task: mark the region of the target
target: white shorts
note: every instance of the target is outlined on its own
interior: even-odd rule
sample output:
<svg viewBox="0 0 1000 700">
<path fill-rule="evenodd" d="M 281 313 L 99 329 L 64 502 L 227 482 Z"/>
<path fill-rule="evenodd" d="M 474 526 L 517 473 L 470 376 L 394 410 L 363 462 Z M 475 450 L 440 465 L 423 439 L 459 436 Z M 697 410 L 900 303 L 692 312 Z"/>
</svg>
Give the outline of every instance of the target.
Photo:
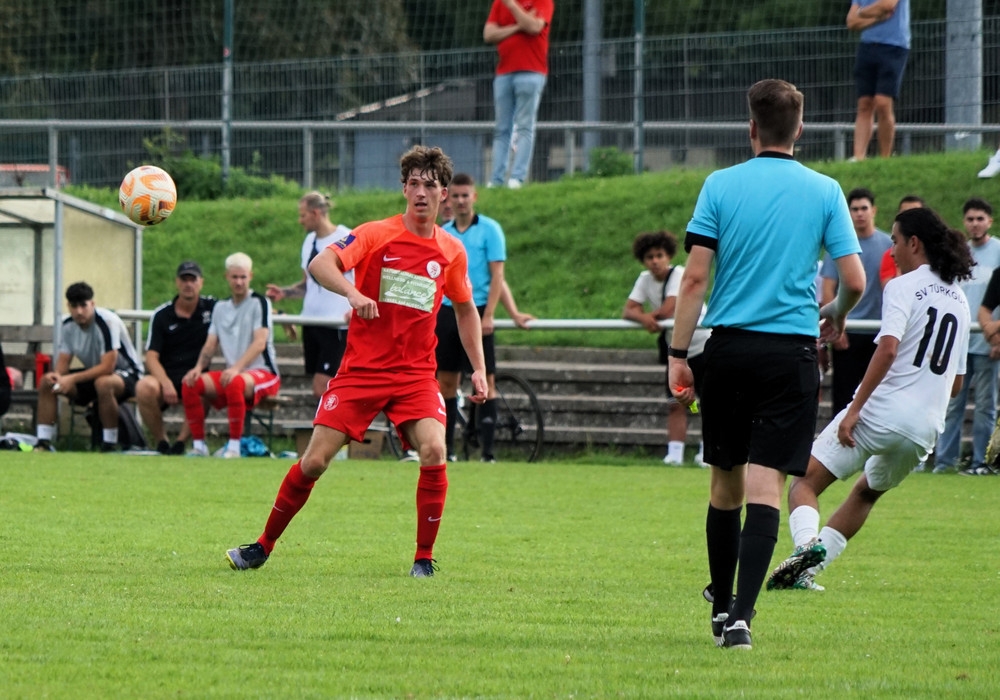
<svg viewBox="0 0 1000 700">
<path fill-rule="evenodd" d="M 863 470 L 872 489 L 879 491 L 886 491 L 899 485 L 912 470 L 928 456 L 928 449 L 919 445 L 909 438 L 893 432 L 874 428 L 860 420 L 856 425 L 853 432 L 855 447 L 846 447 L 839 442 L 837 435 L 840 424 L 847 411 L 846 407 L 831 422 L 814 441 L 811 453 L 826 469 L 839 479 L 843 480 Z"/>
</svg>

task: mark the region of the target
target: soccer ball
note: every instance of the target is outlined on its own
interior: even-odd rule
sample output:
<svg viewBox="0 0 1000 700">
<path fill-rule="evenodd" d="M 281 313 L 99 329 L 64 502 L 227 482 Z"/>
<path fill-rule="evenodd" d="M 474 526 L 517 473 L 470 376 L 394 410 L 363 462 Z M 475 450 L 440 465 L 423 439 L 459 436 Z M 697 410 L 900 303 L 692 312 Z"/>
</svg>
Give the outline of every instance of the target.
<svg viewBox="0 0 1000 700">
<path fill-rule="evenodd" d="M 159 167 L 148 165 L 142 165 L 132 170 L 124 177 L 119 190 L 119 203 L 124 213 L 135 223 L 147 226 L 160 223 L 171 214 L 176 204 L 177 197 L 176 186 L 168 173 Z"/>
</svg>

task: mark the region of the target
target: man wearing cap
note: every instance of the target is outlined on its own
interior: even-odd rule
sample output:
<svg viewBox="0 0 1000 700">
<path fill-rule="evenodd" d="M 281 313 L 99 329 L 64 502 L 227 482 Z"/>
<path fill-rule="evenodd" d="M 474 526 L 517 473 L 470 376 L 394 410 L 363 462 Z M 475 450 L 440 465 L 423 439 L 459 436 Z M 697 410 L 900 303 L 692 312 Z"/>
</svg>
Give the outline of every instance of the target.
<svg viewBox="0 0 1000 700">
<path fill-rule="evenodd" d="M 145 355 L 146 374 L 139 382 L 136 389 L 137 402 L 143 422 L 152 435 L 161 454 L 185 454 L 185 440 L 191 435 L 186 420 L 182 425 L 177 441 L 172 444 L 167 440 L 162 411 L 170 406 L 180 404 L 182 378 L 196 363 L 201 349 L 206 341 L 216 301 L 214 297 L 199 295 L 203 285 L 203 275 L 200 266 L 195 261 L 185 261 L 178 266 L 175 282 L 178 293 L 173 300 L 158 307 L 154 312 L 150 322 Z"/>
</svg>

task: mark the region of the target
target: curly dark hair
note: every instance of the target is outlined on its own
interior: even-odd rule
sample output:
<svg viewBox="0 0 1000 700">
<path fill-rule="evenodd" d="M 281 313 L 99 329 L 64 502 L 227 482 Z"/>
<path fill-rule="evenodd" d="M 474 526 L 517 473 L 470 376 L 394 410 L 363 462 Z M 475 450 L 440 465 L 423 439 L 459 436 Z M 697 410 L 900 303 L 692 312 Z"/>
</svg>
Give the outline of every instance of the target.
<svg viewBox="0 0 1000 700">
<path fill-rule="evenodd" d="M 645 256 L 651 249 L 662 248 L 670 258 L 674 258 L 678 245 L 676 237 L 671 232 L 664 230 L 660 231 L 641 233 L 635 238 L 632 248 L 633 254 L 638 261 L 642 262 Z"/>
<path fill-rule="evenodd" d="M 972 257 L 967 241 L 962 233 L 949 227 L 934 210 L 925 207 L 907 210 L 900 213 L 895 217 L 898 233 L 907 238 L 916 236 L 923 244 L 930 267 L 938 274 L 945 283 L 970 279 L 972 275 L 972 267 L 976 264 Z"/>
<path fill-rule="evenodd" d="M 401 171 L 401 182 L 405 184 L 411 173 L 415 170 L 421 174 L 430 176 L 438 181 L 442 187 L 448 187 L 451 181 L 454 170 L 452 160 L 438 147 L 429 147 L 418 145 L 413 147 L 402 156 L 400 161 Z"/>
</svg>

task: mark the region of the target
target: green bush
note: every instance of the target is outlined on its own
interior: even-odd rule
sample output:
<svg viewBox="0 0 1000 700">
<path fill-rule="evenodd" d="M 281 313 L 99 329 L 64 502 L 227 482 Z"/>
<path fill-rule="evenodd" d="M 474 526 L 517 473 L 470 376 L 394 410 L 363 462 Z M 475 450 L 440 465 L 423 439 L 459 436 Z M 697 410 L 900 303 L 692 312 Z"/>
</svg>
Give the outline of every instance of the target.
<svg viewBox="0 0 1000 700">
<path fill-rule="evenodd" d="M 590 177 L 614 177 L 634 174 L 633 156 L 620 150 L 616 147 L 593 148 L 590 153 L 589 166 L 586 175 Z"/>
</svg>

